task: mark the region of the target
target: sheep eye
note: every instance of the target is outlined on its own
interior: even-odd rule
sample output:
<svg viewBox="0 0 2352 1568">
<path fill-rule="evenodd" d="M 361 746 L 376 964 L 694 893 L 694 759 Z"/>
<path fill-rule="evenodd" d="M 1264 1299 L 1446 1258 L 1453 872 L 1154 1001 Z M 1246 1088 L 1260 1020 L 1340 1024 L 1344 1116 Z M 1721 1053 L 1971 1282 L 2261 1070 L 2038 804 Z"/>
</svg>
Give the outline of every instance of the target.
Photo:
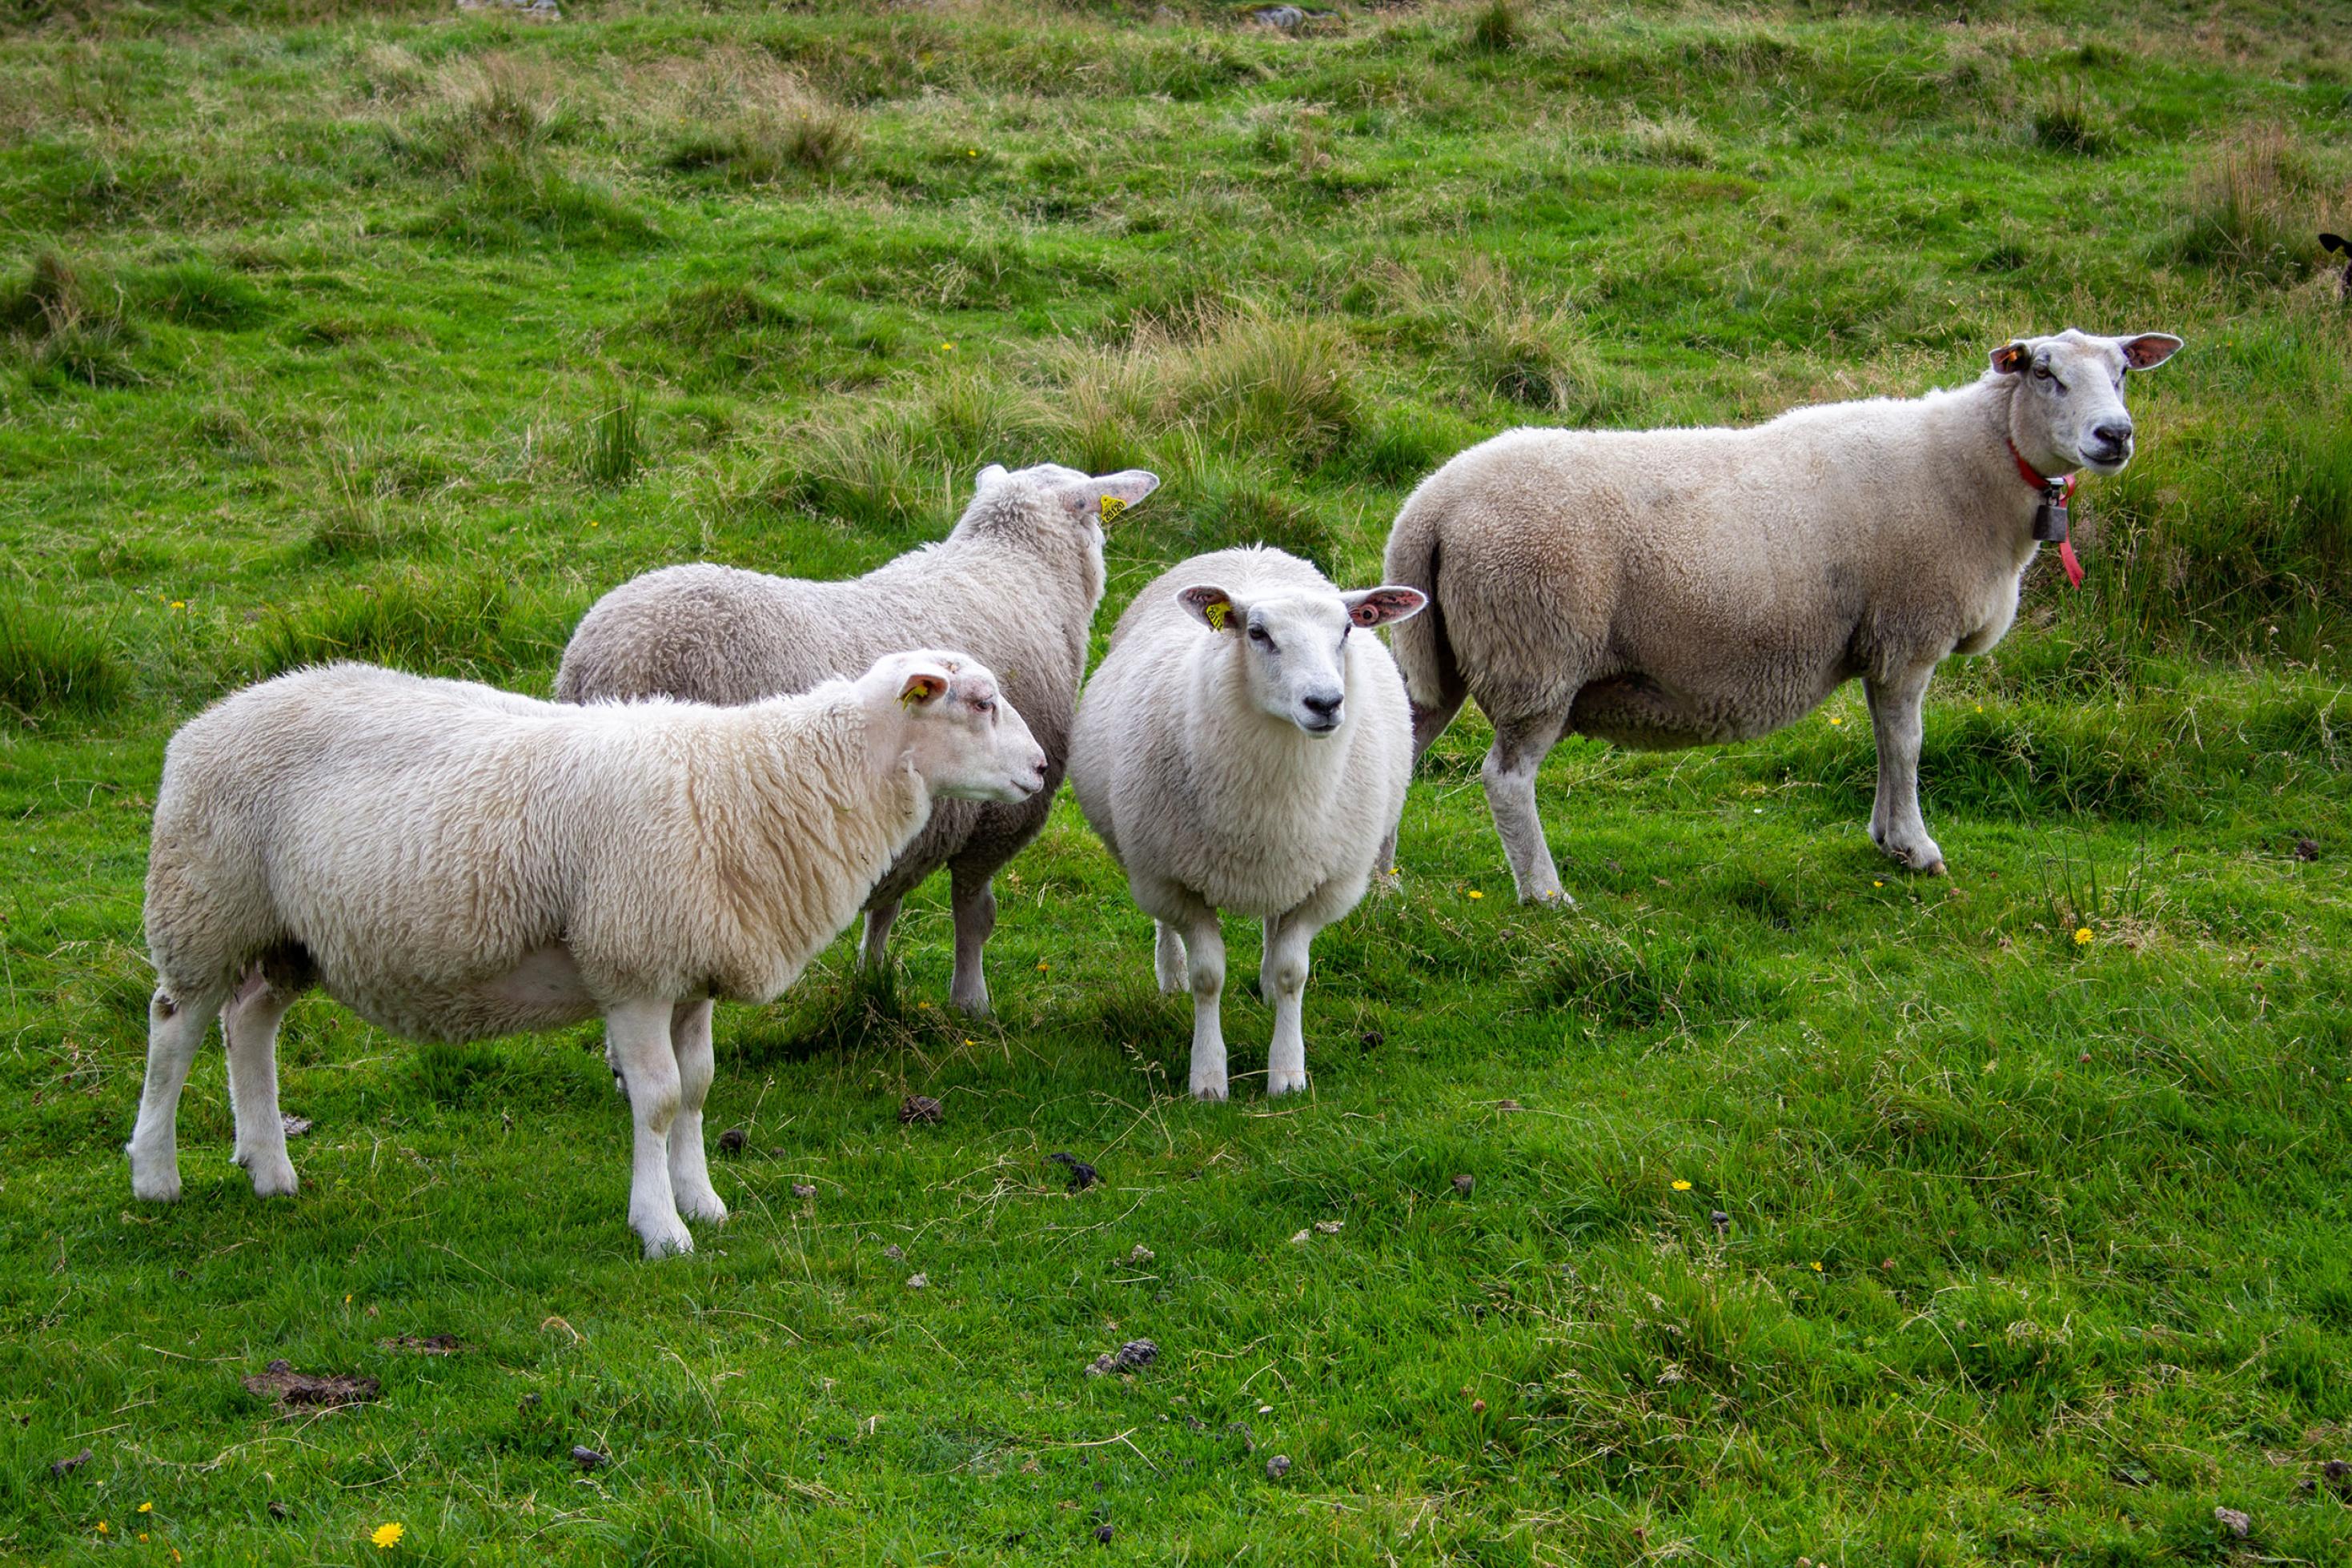
<svg viewBox="0 0 2352 1568">
<path fill-rule="evenodd" d="M 1252 640 L 1271 649 L 1273 645 L 1270 637 L 1262 627 L 1251 626 L 1248 634 Z"/>
<path fill-rule="evenodd" d="M 2045 366 L 2035 366 L 2033 372 L 2036 379 L 2049 381 L 2053 379 L 2052 371 Z"/>
</svg>

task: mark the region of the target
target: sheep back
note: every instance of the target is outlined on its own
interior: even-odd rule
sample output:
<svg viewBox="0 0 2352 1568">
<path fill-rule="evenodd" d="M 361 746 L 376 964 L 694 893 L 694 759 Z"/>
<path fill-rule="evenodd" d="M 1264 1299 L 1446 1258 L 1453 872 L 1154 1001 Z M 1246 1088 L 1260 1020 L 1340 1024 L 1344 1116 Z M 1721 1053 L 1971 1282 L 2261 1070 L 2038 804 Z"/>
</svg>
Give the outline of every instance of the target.
<svg viewBox="0 0 2352 1568">
<path fill-rule="evenodd" d="M 573 1020 L 578 1003 L 539 1012 L 495 987 L 533 952 L 562 945 L 599 1009 L 619 1000 L 708 995 L 762 1000 L 781 991 L 850 920 L 891 858 L 925 820 L 929 796 L 917 777 L 874 768 L 865 714 L 847 686 L 737 711 L 659 703 L 582 709 L 364 666 L 338 664 L 282 676 L 235 695 L 188 723 L 166 749 L 147 885 L 148 938 L 165 987 L 221 992 L 250 964 L 297 952 L 325 989 L 380 1027 L 414 1039 L 469 1040 Z"/>
</svg>

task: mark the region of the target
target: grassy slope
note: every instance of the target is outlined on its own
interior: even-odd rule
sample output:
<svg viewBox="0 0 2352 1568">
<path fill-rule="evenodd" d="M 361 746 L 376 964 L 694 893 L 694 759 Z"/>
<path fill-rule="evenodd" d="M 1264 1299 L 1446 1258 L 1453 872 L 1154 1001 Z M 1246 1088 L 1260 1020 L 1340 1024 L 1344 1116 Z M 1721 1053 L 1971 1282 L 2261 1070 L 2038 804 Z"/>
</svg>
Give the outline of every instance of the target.
<svg viewBox="0 0 2352 1568">
<path fill-rule="evenodd" d="M 2028 6 L 1979 17 L 1672 8 L 1530 15 L 1495 49 L 1454 10 L 1357 15 L 1298 41 L 1192 20 L 951 11 L 696 16 L 583 5 L 560 27 L 326 6 L 61 12 L 0 41 L 0 536 L 8 545 L 0 796 L 14 854 L 0 940 L 0 1552 L 39 1561 L 176 1543 L 193 1562 L 350 1560 L 379 1521 L 407 1524 L 400 1556 L 664 1562 L 1093 1553 L 1202 1557 L 1901 1563 L 2337 1561 L 2352 1533 L 2318 1467 L 2352 1452 L 2352 1292 L 2341 1149 L 2352 1091 L 2342 701 L 2352 345 L 2307 236 L 2347 204 L 2342 5 L 2243 12 Z M 572 615 L 626 573 L 686 556 L 848 572 L 938 532 L 981 461 L 1148 462 L 1170 483 L 1113 540 L 1113 606 L 1169 559 L 1262 534 L 1364 573 L 1403 489 L 1458 444 L 1512 423 L 1754 418 L 1801 399 L 1949 382 L 2006 335 L 2063 323 L 2180 330 L 2191 350 L 2135 392 L 2148 439 L 2130 475 L 2086 492 L 2094 592 L 2067 602 L 2039 580 L 2018 636 L 1940 685 L 1928 718 L 1927 810 L 1957 875 L 1916 883 L 1869 850 L 1866 720 L 1853 695 L 1762 745 L 1653 758 L 1565 746 L 1543 789 L 1577 915 L 1517 912 L 1476 789 L 1475 721 L 1444 742 L 1407 811 L 1404 887 L 1318 944 L 1307 1103 L 1180 1102 L 1185 1009 L 1149 988 L 1148 927 L 1067 806 L 1004 885 L 992 1025 L 943 1019 L 947 918 L 935 894 L 908 915 L 895 989 L 854 988 L 840 946 L 778 1007 L 723 1010 L 713 1124 L 750 1134 L 719 1178 L 739 1218 L 691 1260 L 641 1268 L 624 1227 L 624 1132 L 593 1034 L 419 1052 L 306 1000 L 282 1046 L 304 1196 L 263 1211 L 233 1167 L 220 1061 L 208 1052 L 184 1103 L 184 1203 L 134 1211 L 120 1161 L 143 1051 L 137 888 L 159 749 L 177 717 L 249 675 L 340 650 L 542 690 Z M 382 1376 L 381 1406 L 273 1419 L 236 1382 L 272 1357 Z M 1093 1354 L 1140 1333 L 1164 1355 L 1133 1380 L 1083 1377 Z M 1244 1071 L 1268 1020 L 1245 998 L 1228 1012 Z M 1106 1185 L 1068 1196 L 1053 1149 L 1095 1161 Z M 946 1101 L 940 1127 L 898 1125 L 904 1091 Z M 443 1332 L 468 1350 L 420 1358 L 378 1342 Z"/>
</svg>

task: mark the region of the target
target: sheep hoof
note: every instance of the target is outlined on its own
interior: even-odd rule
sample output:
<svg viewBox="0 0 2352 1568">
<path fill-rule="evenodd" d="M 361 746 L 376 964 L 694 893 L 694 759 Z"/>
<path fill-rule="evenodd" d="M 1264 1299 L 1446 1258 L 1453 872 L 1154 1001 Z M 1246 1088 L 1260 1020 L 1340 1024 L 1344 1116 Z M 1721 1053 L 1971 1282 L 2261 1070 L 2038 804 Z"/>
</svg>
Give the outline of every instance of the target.
<svg viewBox="0 0 2352 1568">
<path fill-rule="evenodd" d="M 1271 1097 L 1304 1091 L 1307 1086 L 1307 1078 L 1302 1072 L 1295 1075 L 1274 1076 L 1270 1074 L 1267 1086 L 1267 1095 Z"/>
<path fill-rule="evenodd" d="M 298 1178 L 290 1162 L 281 1155 L 274 1161 L 258 1159 L 248 1163 L 256 1196 L 264 1198 L 291 1197 L 298 1191 Z"/>
<path fill-rule="evenodd" d="M 729 1208 L 714 1191 L 707 1190 L 695 1194 L 680 1193 L 677 1197 L 677 1207 L 685 1219 L 715 1224 L 723 1223 L 729 1217 Z"/>
<path fill-rule="evenodd" d="M 182 1183 L 177 1168 L 155 1174 L 142 1174 L 134 1170 L 132 1180 L 134 1197 L 142 1200 L 164 1203 L 176 1202 L 182 1197 Z"/>
<path fill-rule="evenodd" d="M 1577 907 L 1577 901 L 1562 889 L 1555 887 L 1522 896 L 1521 903 L 1548 908 L 1561 909 L 1572 909 Z"/>
<path fill-rule="evenodd" d="M 1196 1082 L 1191 1088 L 1192 1096 L 1197 1101 L 1207 1103 L 1220 1103 L 1228 1100 L 1228 1086 L 1223 1082 L 1211 1083 Z"/>
<path fill-rule="evenodd" d="M 951 1004 L 964 1014 L 974 1019 L 986 1019 L 990 1013 L 990 998 L 983 987 L 973 995 L 951 994 Z"/>
<path fill-rule="evenodd" d="M 682 1220 L 673 1214 L 659 1220 L 650 1221 L 635 1226 L 644 1243 L 644 1255 L 646 1260 L 656 1260 L 667 1255 L 690 1254 L 694 1249 L 692 1239 Z"/>
</svg>

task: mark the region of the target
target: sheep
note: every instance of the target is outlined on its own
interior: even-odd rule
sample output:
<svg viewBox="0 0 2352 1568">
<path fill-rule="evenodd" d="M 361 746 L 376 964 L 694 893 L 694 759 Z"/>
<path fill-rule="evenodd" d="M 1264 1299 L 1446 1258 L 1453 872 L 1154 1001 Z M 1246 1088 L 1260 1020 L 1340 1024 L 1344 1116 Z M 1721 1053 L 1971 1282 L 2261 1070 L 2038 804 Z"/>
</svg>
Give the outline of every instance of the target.
<svg viewBox="0 0 2352 1568">
<path fill-rule="evenodd" d="M 901 900 L 942 864 L 950 870 L 955 948 L 950 1000 L 974 1016 L 989 1011 L 982 953 L 996 921 L 992 875 L 1041 831 L 1066 762 L 1069 726 L 1105 582 L 1102 525 L 1146 498 L 1160 484 L 1156 475 L 1134 469 L 1097 477 L 1050 464 L 1012 472 L 993 464 L 980 473 L 975 496 L 947 538 L 908 553 L 856 580 L 813 582 L 698 563 L 656 570 L 618 587 L 593 606 L 567 645 L 554 690 L 560 701 L 660 695 L 730 705 L 805 688 L 892 648 L 928 643 L 965 648 L 1003 674 L 1007 695 L 1029 719 L 1050 760 L 1047 788 L 1022 804 L 947 804 L 876 887 L 866 906 L 861 956 L 867 968 L 880 969 Z"/>
<path fill-rule="evenodd" d="M 2340 254 L 2347 257 L 2337 281 L 2339 298 L 2352 301 L 2352 242 L 2334 233 L 2322 232 L 2318 235 L 2318 241 L 2324 253 Z"/>
<path fill-rule="evenodd" d="M 156 974 L 144 1089 L 128 1151 L 135 1196 L 167 1202 L 180 1196 L 174 1116 L 190 1063 L 215 1015 L 223 1019 L 238 1159 L 263 1197 L 296 1191 L 278 1105 L 274 1048 L 279 1019 L 300 993 L 318 986 L 379 1027 L 411 1039 L 459 1041 L 565 1026 L 602 1013 L 635 1125 L 629 1217 L 648 1258 L 693 1249 L 681 1217 L 723 1221 L 727 1208 L 709 1182 L 700 1117 L 714 1071 L 705 998 L 772 998 L 844 927 L 941 796 L 1015 802 L 1042 792 L 1048 763 L 988 668 L 965 654 L 920 652 L 886 655 L 859 678 L 737 709 L 664 702 L 564 706 L 484 687 L 346 663 L 285 674 L 230 696 L 185 725 L 169 744 L 155 810 L 144 918 Z"/>
<path fill-rule="evenodd" d="M 1386 585 L 1342 593 L 1308 562 L 1262 545 L 1196 556 L 1154 580 L 1119 618 L 1107 655 L 1083 694 L 1071 746 L 1069 779 L 1084 813 L 1127 873 L 1135 901 L 1158 922 L 1155 965 L 1162 990 L 1191 989 L 1194 1007 L 1189 1089 L 1199 1099 L 1226 1099 L 1229 1075 L 1219 1011 L 1224 975 L 1222 909 L 1265 920 L 1261 990 L 1276 1007 L 1266 1092 L 1274 1096 L 1307 1087 L 1301 1004 L 1312 937 L 1360 903 L 1402 810 L 1412 766 L 1410 715 L 1403 681 L 1377 637 L 1352 633 L 1407 620 L 1425 603 L 1420 591 Z"/>
<path fill-rule="evenodd" d="M 2094 337 L 2073 330 L 2003 344 L 1975 383 L 1908 400 L 1880 399 L 1799 408 L 1757 428 L 1591 433 L 1519 428 L 1455 455 L 1408 497 L 1387 541 L 1385 575 L 1431 595 L 1431 612 L 1398 629 L 1394 649 L 1412 696 L 1417 756 L 1474 695 L 1496 729 L 1482 778 L 1521 900 L 1567 902 L 1537 814 L 1537 767 L 1564 731 L 1647 749 L 1750 739 L 1797 721 L 1853 675 L 1864 678 L 1880 760 L 1871 837 L 1895 861 L 1933 874 L 1946 864 L 1919 812 L 1916 782 L 1925 690 L 1941 658 L 1990 649 L 2009 629 L 2038 539 L 2054 539 L 2077 586 L 2080 570 L 2065 539 L 2066 471 L 2120 472 L 2134 449 L 2123 377 L 2160 364 L 2181 345 L 2175 336 Z"/>
</svg>

